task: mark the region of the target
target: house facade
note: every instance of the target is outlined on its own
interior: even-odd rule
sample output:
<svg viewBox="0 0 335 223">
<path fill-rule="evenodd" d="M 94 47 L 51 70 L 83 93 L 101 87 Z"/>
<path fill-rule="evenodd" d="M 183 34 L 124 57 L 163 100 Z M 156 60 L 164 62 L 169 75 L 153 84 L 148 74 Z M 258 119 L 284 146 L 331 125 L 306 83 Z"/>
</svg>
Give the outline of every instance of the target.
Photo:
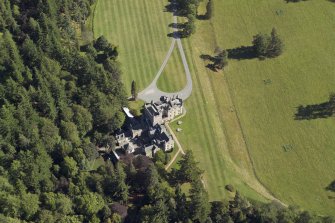
<svg viewBox="0 0 335 223">
<path fill-rule="evenodd" d="M 177 116 L 182 114 L 183 112 L 183 100 L 177 97 L 175 98 L 162 97 L 160 101 L 156 102 L 146 103 L 144 107 L 144 114 L 149 121 L 152 126 L 154 126 L 157 124 L 163 124 L 167 121 L 169 121 L 173 119 Z"/>
<path fill-rule="evenodd" d="M 115 150 L 124 152 L 125 153 L 143 154 L 147 156 L 152 157 L 160 149 L 166 152 L 171 151 L 174 147 L 174 141 L 171 135 L 164 126 L 165 122 L 172 120 L 177 116 L 183 114 L 183 100 L 177 97 L 173 98 L 162 97 L 158 102 L 145 103 L 144 108 L 144 114 L 139 118 L 134 118 L 131 114 L 127 114 L 127 123 L 124 128 L 118 131 L 114 134 L 116 142 Z"/>
</svg>

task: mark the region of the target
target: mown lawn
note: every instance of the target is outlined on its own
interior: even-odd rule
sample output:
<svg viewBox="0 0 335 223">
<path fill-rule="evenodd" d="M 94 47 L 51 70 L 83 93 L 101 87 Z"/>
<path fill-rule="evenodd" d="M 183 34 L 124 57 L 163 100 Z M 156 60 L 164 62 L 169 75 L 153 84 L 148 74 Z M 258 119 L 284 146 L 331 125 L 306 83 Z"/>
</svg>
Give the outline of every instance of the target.
<svg viewBox="0 0 335 223">
<path fill-rule="evenodd" d="M 173 52 L 163 72 L 157 82 L 157 85 L 159 89 L 165 92 L 174 92 L 182 90 L 185 86 L 187 81 L 186 80 L 186 76 L 181 57 L 178 49 L 177 44 L 176 44 Z"/>
<path fill-rule="evenodd" d="M 145 88 L 153 79 L 160 67 L 170 46 L 171 40 L 166 36 L 171 30 L 168 26 L 172 21 L 172 15 L 164 10 L 166 4 L 165 1 L 147 0 L 99 0 L 97 4 L 94 20 L 94 35 L 96 39 L 99 35 L 104 35 L 112 43 L 119 46 L 119 59 L 122 64 L 124 83 L 128 92 L 130 92 L 131 81 L 135 80 L 139 89 Z"/>
</svg>

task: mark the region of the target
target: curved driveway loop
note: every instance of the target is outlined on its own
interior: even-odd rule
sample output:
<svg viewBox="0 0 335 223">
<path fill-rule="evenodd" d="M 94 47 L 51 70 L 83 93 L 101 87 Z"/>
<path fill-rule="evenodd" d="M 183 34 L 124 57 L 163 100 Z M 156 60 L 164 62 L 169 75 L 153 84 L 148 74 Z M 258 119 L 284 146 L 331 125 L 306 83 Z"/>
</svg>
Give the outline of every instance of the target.
<svg viewBox="0 0 335 223">
<path fill-rule="evenodd" d="M 138 97 L 146 102 L 157 101 L 159 100 L 161 96 L 173 97 L 178 95 L 181 99 L 185 100 L 191 95 L 192 91 L 192 81 L 191 74 L 189 68 L 180 38 L 173 38 L 171 43 L 170 48 L 161 66 L 154 79 L 149 86 L 142 91 L 138 94 Z M 178 47 L 182 60 L 186 76 L 187 82 L 186 86 L 180 91 L 171 93 L 160 91 L 157 86 L 157 82 L 165 67 L 174 49 L 176 42 L 177 42 Z M 175 16 L 172 18 L 174 19 L 174 23 L 177 23 L 177 17 Z M 174 29 L 175 32 L 178 29 Z"/>
</svg>

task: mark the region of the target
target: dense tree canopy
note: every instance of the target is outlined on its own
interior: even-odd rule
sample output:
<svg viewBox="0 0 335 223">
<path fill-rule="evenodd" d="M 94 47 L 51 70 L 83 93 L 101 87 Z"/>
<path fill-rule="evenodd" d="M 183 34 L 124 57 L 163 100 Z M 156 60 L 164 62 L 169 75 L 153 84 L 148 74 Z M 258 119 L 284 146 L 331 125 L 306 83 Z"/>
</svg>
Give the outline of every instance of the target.
<svg viewBox="0 0 335 223">
<path fill-rule="evenodd" d="M 83 24 L 90 13 L 90 8 L 95 0 L 63 0 L 57 1 L 45 0 L 27 1 L 5 0 L 0 2 L 0 134 L 0 178 L 4 185 L 0 190 L 1 217 L 5 222 L 17 219 L 38 222 L 82 222 L 98 218 L 98 213 L 105 203 L 104 198 L 107 194 L 97 194 L 89 190 L 85 182 L 92 173 L 82 173 L 88 169 L 88 161 L 96 158 L 94 142 L 97 135 L 111 132 L 122 125 L 124 118 L 120 109 L 126 102 L 124 91 L 120 78 L 120 70 L 117 61 L 117 49 L 102 36 L 90 44 L 89 50 L 80 51 L 77 27 Z M 121 184 L 126 182 L 121 170 L 116 175 Z"/>
</svg>

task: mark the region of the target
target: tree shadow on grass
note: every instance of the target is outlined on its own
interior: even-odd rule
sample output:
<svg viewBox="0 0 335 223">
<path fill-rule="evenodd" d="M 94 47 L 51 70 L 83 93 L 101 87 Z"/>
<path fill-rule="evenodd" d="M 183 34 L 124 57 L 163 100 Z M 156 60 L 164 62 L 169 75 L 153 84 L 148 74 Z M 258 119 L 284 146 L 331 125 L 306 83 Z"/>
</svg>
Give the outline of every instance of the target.
<svg viewBox="0 0 335 223">
<path fill-rule="evenodd" d="M 283 0 L 287 3 L 297 3 L 302 2 L 307 0 Z M 331 1 L 333 0 L 328 0 Z"/>
<path fill-rule="evenodd" d="M 171 0 L 167 1 L 169 2 L 165 7 L 165 11 L 168 12 L 174 13 L 176 11 L 178 4 L 175 2 Z"/>
<path fill-rule="evenodd" d="M 204 15 L 196 15 L 196 18 L 199 20 L 208 20 L 208 18 L 207 14 L 202 14 Z"/>
<path fill-rule="evenodd" d="M 177 31 L 175 31 L 166 35 L 169 37 L 171 37 L 177 39 L 187 38 L 189 36 L 185 35 L 185 32 L 181 30 Z"/>
<path fill-rule="evenodd" d="M 210 55 L 206 54 L 201 54 L 200 57 L 203 61 L 207 61 L 209 62 L 205 67 L 213 71 L 213 72 L 217 72 L 218 71 L 214 64 L 216 59 L 216 58 Z"/>
<path fill-rule="evenodd" d="M 257 55 L 255 51 L 253 46 L 242 46 L 235 48 L 231 49 L 227 49 L 228 54 L 228 58 L 231 59 L 243 60 L 244 59 L 252 59 L 257 58 Z"/>
<path fill-rule="evenodd" d="M 335 192 L 335 180 L 331 182 L 327 188 L 326 186 L 326 190 L 329 191 Z"/>
<path fill-rule="evenodd" d="M 217 68 L 215 67 L 214 63 L 210 63 L 206 65 L 206 69 L 207 68 L 213 71 L 214 72 L 218 72 Z"/>
<path fill-rule="evenodd" d="M 168 26 L 180 30 L 172 32 L 166 35 L 169 37 L 171 37 L 177 39 L 182 38 L 186 38 L 190 36 L 190 33 L 185 32 L 186 24 L 187 23 L 172 23 Z M 182 10 L 182 8 L 178 2 L 179 1 L 173 0 L 168 0 L 169 3 L 165 6 L 165 11 L 168 12 L 172 13 L 175 16 L 185 17 L 186 15 L 184 10 Z"/>
<path fill-rule="evenodd" d="M 295 120 L 307 120 L 323 118 L 328 118 L 333 116 L 335 109 L 335 108 L 334 104 L 328 101 L 328 102 L 321 103 L 319 104 L 307 105 L 305 106 L 301 105 L 297 107 L 297 111 L 295 115 Z"/>
<path fill-rule="evenodd" d="M 169 0 L 169 2 L 165 7 L 165 11 L 168 12 L 173 13 L 174 16 L 184 16 L 184 14 L 181 10 L 181 8 L 179 4 L 174 0 Z"/>
<path fill-rule="evenodd" d="M 179 29 L 184 29 L 186 25 L 186 23 L 170 23 L 168 26 L 172 28 Z"/>
<path fill-rule="evenodd" d="M 201 53 L 200 58 L 205 61 L 209 61 L 214 62 L 215 61 L 215 57 L 212 56 L 207 54 L 202 54 Z"/>
</svg>

